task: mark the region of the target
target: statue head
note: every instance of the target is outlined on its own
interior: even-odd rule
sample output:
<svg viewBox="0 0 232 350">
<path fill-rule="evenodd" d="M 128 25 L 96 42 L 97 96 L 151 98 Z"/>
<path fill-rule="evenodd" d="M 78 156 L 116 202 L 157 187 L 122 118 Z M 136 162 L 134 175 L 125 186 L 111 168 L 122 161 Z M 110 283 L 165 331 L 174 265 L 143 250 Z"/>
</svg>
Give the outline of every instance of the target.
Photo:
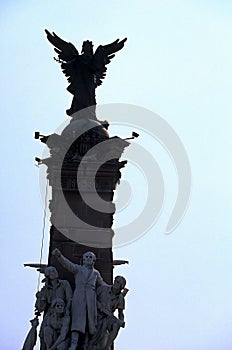
<svg viewBox="0 0 232 350">
<path fill-rule="evenodd" d="M 50 266 L 46 268 L 45 271 L 45 277 L 50 280 L 53 280 L 58 278 L 58 273 L 56 268 L 52 266 Z"/>
<path fill-rule="evenodd" d="M 58 314 L 62 314 L 64 313 L 65 303 L 63 299 L 59 298 L 54 298 L 56 299 L 53 299 L 51 306 L 52 310 L 54 310 L 54 312 Z"/>
<path fill-rule="evenodd" d="M 126 283 L 126 279 L 122 276 L 118 275 L 120 276 L 116 276 L 114 280 L 113 287 L 113 288 L 116 293 L 116 294 L 121 292 L 123 288 L 124 290 Z"/>
<path fill-rule="evenodd" d="M 86 40 L 88 41 L 84 41 L 82 45 L 82 49 L 81 53 L 84 54 L 89 55 L 93 55 L 93 46 L 92 41 Z"/>
<path fill-rule="evenodd" d="M 96 257 L 94 253 L 92 252 L 87 252 L 83 254 L 83 265 L 87 267 L 93 267 L 94 264 L 96 260 Z"/>
</svg>

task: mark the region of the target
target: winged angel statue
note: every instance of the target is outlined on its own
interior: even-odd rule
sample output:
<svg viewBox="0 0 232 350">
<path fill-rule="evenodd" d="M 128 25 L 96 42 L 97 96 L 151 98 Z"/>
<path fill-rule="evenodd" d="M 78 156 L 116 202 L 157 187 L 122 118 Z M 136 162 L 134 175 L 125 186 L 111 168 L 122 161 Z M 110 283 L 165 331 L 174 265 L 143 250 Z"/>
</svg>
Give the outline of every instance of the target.
<svg viewBox="0 0 232 350">
<path fill-rule="evenodd" d="M 81 54 L 78 53 L 78 51 L 73 44 L 62 39 L 53 32 L 52 34 L 47 30 L 45 30 L 49 42 L 55 47 L 55 51 L 58 55 L 57 61 L 61 64 L 61 68 L 63 72 L 68 79 L 69 85 L 67 89 L 73 96 L 71 107 L 65 112 L 70 116 L 86 107 L 94 106 L 94 118 L 95 116 L 95 108 L 96 102 L 95 93 L 95 89 L 102 84 L 102 82 L 106 75 L 107 66 L 111 61 L 115 53 L 123 48 L 126 38 L 121 41 L 118 39 L 107 45 L 99 45 L 94 54 L 93 50 L 93 46 L 92 42 L 88 40 L 83 42 Z"/>
</svg>

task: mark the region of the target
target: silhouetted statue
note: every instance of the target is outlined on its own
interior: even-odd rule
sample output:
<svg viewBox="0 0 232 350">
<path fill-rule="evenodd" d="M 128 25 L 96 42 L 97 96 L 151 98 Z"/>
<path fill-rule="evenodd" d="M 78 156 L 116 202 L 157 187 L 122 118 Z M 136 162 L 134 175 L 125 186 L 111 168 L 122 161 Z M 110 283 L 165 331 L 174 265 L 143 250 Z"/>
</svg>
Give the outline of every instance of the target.
<svg viewBox="0 0 232 350">
<path fill-rule="evenodd" d="M 60 298 L 64 301 L 65 305 L 65 313 L 68 317 L 70 315 L 70 311 L 72 299 L 72 290 L 70 285 L 67 280 L 60 280 L 56 268 L 52 266 L 50 266 L 45 269 L 45 284 L 43 288 L 36 294 L 36 302 L 35 304 L 36 314 L 39 315 L 43 312 L 43 320 L 41 325 L 39 334 L 40 338 L 40 350 L 45 350 L 46 348 L 44 340 L 44 325 L 46 324 L 46 320 L 49 315 L 50 310 L 54 299 Z"/>
<path fill-rule="evenodd" d="M 129 290 L 125 287 L 126 283 L 126 279 L 122 276 L 116 276 L 113 285 L 107 285 L 107 284 L 100 286 L 97 290 L 97 296 L 98 318 L 97 330 L 90 342 L 91 346 L 91 349 L 102 350 L 108 350 L 112 349 L 113 342 L 116 338 L 121 327 L 124 328 L 125 326 L 124 316 L 125 302 L 125 296 Z M 117 316 L 114 315 L 114 313 L 117 309 Z"/>
<path fill-rule="evenodd" d="M 71 332 L 72 330 L 71 342 L 71 346 L 68 350 L 76 350 L 78 345 L 80 332 L 81 333 L 86 335 L 87 334 L 91 336 L 96 332 L 97 322 L 97 311 L 96 292 L 96 288 L 104 284 L 104 282 L 99 272 L 94 269 L 94 264 L 96 260 L 95 254 L 91 252 L 87 252 L 83 254 L 83 265 L 73 263 L 62 255 L 60 251 L 56 248 L 52 253 L 66 269 L 74 274 L 75 280 L 75 289 L 73 294 L 71 314 L 72 312 Z"/>
<path fill-rule="evenodd" d="M 57 298 L 52 301 L 52 304 L 48 315 L 44 321 L 43 332 L 43 336 L 46 347 L 46 350 L 67 350 L 71 339 L 68 338 L 70 321 L 70 316 L 65 315 L 65 304 L 62 298 Z"/>
<path fill-rule="evenodd" d="M 115 53 L 123 48 L 126 38 L 120 41 L 118 39 L 110 44 L 106 45 L 99 45 L 94 54 L 93 49 L 93 45 L 91 41 L 84 41 L 82 47 L 81 56 L 73 44 L 63 40 L 53 32 L 52 34 L 47 30 L 45 30 L 49 41 L 55 48 L 55 52 L 58 53 L 58 61 L 61 65 L 62 70 L 66 77 L 68 77 L 68 81 L 70 84 L 67 89 L 73 96 L 71 108 L 65 112 L 71 117 L 76 112 L 88 107 L 94 106 L 91 110 L 93 115 L 89 117 L 95 120 L 95 108 L 96 102 L 95 93 L 95 89 L 102 84 L 102 81 L 105 77 L 107 68 L 106 67 L 111 61 Z"/>
</svg>

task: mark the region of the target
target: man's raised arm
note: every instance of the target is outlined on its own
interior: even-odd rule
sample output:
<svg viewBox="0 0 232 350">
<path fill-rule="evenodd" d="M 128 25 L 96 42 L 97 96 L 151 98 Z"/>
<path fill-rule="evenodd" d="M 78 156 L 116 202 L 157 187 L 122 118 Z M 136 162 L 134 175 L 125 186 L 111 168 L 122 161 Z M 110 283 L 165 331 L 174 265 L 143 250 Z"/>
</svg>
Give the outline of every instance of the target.
<svg viewBox="0 0 232 350">
<path fill-rule="evenodd" d="M 56 248 L 55 248 L 52 253 L 52 255 L 56 256 L 56 257 L 58 260 L 62 265 L 66 269 L 74 274 L 78 272 L 78 265 L 73 263 L 61 254 L 60 250 Z"/>
</svg>

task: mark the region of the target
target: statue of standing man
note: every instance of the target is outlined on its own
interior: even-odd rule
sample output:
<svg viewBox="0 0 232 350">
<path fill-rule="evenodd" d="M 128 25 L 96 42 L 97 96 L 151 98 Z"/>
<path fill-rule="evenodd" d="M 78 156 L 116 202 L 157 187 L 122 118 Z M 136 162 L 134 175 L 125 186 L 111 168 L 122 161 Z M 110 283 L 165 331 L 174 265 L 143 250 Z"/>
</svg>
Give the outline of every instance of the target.
<svg viewBox="0 0 232 350">
<path fill-rule="evenodd" d="M 96 332 L 97 320 L 96 288 L 104 284 L 104 282 L 99 272 L 94 269 L 94 264 L 96 260 L 96 256 L 91 252 L 87 252 L 83 254 L 83 265 L 75 264 L 70 261 L 62 255 L 60 251 L 56 248 L 52 253 L 66 269 L 74 274 L 75 280 L 75 288 L 73 296 L 72 305 L 72 315 L 71 332 L 72 330 L 71 346 L 68 350 L 75 350 L 77 349 L 80 332 L 81 333 L 85 334 L 87 329 L 90 335 L 92 335 Z"/>
</svg>

